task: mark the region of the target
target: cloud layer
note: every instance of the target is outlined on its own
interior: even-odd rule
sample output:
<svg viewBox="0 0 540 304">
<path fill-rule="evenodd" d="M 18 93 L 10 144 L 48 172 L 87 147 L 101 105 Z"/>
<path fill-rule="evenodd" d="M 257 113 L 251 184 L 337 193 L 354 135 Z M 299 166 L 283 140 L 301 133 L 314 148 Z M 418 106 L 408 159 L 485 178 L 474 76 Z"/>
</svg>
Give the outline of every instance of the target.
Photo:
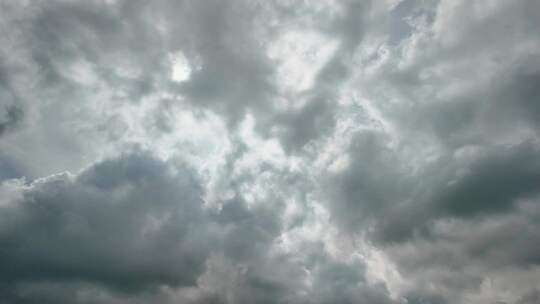
<svg viewBox="0 0 540 304">
<path fill-rule="evenodd" d="M 540 88 L 540 6 L 538 1 L 392 0 L 258 1 L 144 1 L 110 0 L 78 1 L 0 0 L 0 303 L 449 303 L 538 303 L 540 296 L 540 226 Z"/>
</svg>

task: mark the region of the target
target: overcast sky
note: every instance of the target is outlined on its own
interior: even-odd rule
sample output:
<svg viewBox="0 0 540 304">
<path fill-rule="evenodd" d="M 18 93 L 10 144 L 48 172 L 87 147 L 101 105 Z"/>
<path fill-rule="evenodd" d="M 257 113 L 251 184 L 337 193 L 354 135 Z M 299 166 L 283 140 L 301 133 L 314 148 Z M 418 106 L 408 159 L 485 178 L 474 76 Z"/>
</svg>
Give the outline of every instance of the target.
<svg viewBox="0 0 540 304">
<path fill-rule="evenodd" d="M 145 303 L 216 304 L 282 303 L 299 304 L 540 304 L 540 0 L 152 0 L 0 0 L 0 304 L 141 304 Z"/>
</svg>

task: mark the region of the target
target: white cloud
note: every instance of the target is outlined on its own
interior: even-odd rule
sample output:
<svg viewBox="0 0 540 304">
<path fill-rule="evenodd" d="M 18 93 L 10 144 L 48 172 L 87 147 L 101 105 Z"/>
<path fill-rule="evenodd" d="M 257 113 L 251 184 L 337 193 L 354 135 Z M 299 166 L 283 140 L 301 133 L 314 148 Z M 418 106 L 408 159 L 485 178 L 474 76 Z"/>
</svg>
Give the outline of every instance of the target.
<svg viewBox="0 0 540 304">
<path fill-rule="evenodd" d="M 188 81 L 191 76 L 192 70 L 191 65 L 183 53 L 184 52 L 179 51 L 174 54 L 170 55 L 171 67 L 171 79 L 176 82 L 181 82 Z"/>
<path fill-rule="evenodd" d="M 292 30 L 281 34 L 276 40 L 270 43 L 268 50 L 268 55 L 278 66 L 276 75 L 278 84 L 284 94 L 291 94 L 304 92 L 312 88 L 317 74 L 323 67 L 331 57 L 336 50 L 339 42 L 337 40 L 314 31 L 304 31 Z"/>
</svg>

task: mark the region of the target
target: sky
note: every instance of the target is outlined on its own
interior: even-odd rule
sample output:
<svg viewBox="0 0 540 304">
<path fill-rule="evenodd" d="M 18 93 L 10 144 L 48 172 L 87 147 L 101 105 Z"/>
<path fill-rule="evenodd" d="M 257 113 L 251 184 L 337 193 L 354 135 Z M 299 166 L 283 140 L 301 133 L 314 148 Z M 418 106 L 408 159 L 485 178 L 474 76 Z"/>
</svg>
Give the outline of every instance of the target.
<svg viewBox="0 0 540 304">
<path fill-rule="evenodd" d="M 311 304 L 540 304 L 540 0 L 152 0 L 0 0 L 0 304 L 139 304 L 146 303 L 215 304 L 258 303 Z"/>
</svg>

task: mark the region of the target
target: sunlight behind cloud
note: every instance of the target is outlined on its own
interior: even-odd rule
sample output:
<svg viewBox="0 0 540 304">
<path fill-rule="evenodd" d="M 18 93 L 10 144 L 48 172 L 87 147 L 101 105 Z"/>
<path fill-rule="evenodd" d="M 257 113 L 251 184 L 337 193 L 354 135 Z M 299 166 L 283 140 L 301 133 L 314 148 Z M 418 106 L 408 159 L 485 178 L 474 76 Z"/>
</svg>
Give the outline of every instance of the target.
<svg viewBox="0 0 540 304">
<path fill-rule="evenodd" d="M 182 51 L 177 52 L 170 55 L 171 67 L 171 79 L 175 82 L 184 82 L 190 79 L 192 70 L 192 68 L 188 60 Z"/>
</svg>

